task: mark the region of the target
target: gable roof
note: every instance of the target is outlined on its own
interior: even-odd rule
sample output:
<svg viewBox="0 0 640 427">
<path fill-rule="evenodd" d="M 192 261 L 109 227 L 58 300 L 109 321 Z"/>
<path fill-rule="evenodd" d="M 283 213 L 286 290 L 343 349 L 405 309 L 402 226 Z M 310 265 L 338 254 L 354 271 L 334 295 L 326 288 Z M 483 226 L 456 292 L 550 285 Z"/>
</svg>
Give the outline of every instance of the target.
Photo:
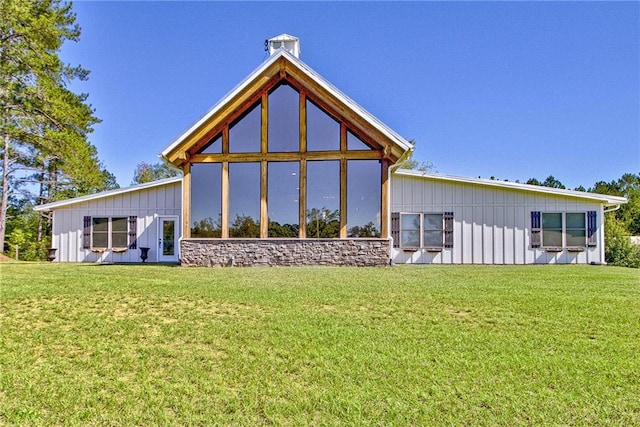
<svg viewBox="0 0 640 427">
<path fill-rule="evenodd" d="M 79 197 L 58 201 L 40 205 L 34 207 L 34 211 L 49 211 L 58 208 L 99 199 L 147 189 L 182 182 L 182 176 L 176 176 L 178 177 L 173 177 L 127 187 L 116 189 Z"/>
<path fill-rule="evenodd" d="M 253 96 L 273 78 L 288 76 L 301 82 L 302 86 L 311 93 L 323 99 L 329 99 L 338 112 L 348 112 L 349 117 L 357 117 L 361 125 L 370 129 L 387 142 L 390 156 L 397 159 L 406 152 L 413 149 L 413 145 L 340 91 L 299 59 L 284 49 L 280 48 L 239 84 L 226 95 L 204 115 L 159 154 L 173 164 L 178 164 L 186 160 L 186 151 L 195 143 L 201 140 L 218 123 L 237 111 L 242 103 Z"/>
<path fill-rule="evenodd" d="M 598 202 L 607 206 L 615 206 L 627 203 L 627 199 L 623 197 L 571 190 L 562 189 L 505 181 L 492 180 L 488 179 L 463 177 L 441 174 L 436 174 L 404 169 L 397 169 L 394 174 L 420 178 L 458 183 L 487 186 L 526 192 L 537 193 L 560 196 L 573 197 Z"/>
</svg>

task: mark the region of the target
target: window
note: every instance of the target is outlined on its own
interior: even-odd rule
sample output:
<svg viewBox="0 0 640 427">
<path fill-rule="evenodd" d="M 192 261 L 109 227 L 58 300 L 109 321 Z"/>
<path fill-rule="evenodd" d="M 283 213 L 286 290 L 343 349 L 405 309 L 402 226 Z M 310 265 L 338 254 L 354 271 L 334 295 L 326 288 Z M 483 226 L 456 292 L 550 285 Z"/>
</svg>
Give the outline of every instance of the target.
<svg viewBox="0 0 640 427">
<path fill-rule="evenodd" d="M 441 247 L 443 244 L 444 229 L 443 231 L 443 214 L 423 214 L 423 246 L 428 247 Z"/>
<path fill-rule="evenodd" d="M 424 248 L 433 249 L 449 248 L 453 247 L 453 212 L 446 212 L 444 213 L 412 213 L 392 214 L 392 235 L 394 238 L 394 247 L 400 247 L 410 249 Z M 399 217 L 399 221 L 395 219 Z"/>
<path fill-rule="evenodd" d="M 421 246 L 420 242 L 421 214 L 401 214 L 401 247 L 417 248 Z"/>
<path fill-rule="evenodd" d="M 222 222 L 221 186 L 222 166 L 220 163 L 201 163 L 192 165 L 190 170 L 191 174 L 191 236 L 195 238 L 221 238 Z"/>
<path fill-rule="evenodd" d="M 323 151 L 340 150 L 340 123 L 330 116 L 324 111 L 313 103 L 307 100 L 306 106 L 307 122 L 307 151 Z"/>
<path fill-rule="evenodd" d="M 229 152 L 236 153 L 260 152 L 261 142 L 261 103 L 257 103 L 246 112 L 242 116 L 229 126 Z"/>
<path fill-rule="evenodd" d="M 268 183 L 267 187 L 268 195 L 268 237 L 299 237 L 299 188 L 300 184 L 299 173 L 299 162 L 268 162 Z"/>
<path fill-rule="evenodd" d="M 294 152 L 299 151 L 300 147 L 299 142 L 299 93 L 289 85 L 283 84 L 269 94 L 268 101 L 268 152 Z"/>
<path fill-rule="evenodd" d="M 381 185 L 374 185 L 380 180 L 381 172 L 380 160 L 349 160 L 347 163 L 347 217 L 348 237 L 380 237 L 380 217 L 381 195 Z"/>
<path fill-rule="evenodd" d="M 83 247 L 87 248 L 105 249 L 110 248 L 127 248 L 129 244 L 128 242 L 134 231 L 130 232 L 129 228 L 131 225 L 135 226 L 135 221 L 127 217 L 93 217 L 95 218 L 85 217 L 85 237 Z M 86 228 L 89 224 L 89 230 Z M 135 244 L 132 241 L 131 245 Z"/>
<path fill-rule="evenodd" d="M 535 248 L 539 247 L 550 248 L 568 248 L 577 247 L 596 246 L 596 211 L 582 212 L 569 212 L 565 213 L 559 212 L 542 213 L 534 210 L 531 214 L 531 246 Z"/>
<path fill-rule="evenodd" d="M 260 237 L 260 199 L 261 167 L 260 163 L 255 162 L 253 163 L 229 163 L 229 215 L 228 219 L 229 237 L 236 238 L 256 238 Z"/>
</svg>

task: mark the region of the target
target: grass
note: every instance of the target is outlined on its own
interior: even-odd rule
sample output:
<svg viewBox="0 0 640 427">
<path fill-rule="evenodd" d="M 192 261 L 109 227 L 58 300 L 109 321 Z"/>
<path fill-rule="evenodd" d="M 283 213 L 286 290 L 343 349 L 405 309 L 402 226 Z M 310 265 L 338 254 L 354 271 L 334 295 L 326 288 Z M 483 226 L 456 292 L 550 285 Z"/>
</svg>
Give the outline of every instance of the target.
<svg viewBox="0 0 640 427">
<path fill-rule="evenodd" d="M 586 266 L 483 266 L 364 268 L 185 269 L 171 266 L 3 263 L 0 267 L 0 424 L 43 425 L 508 425 L 640 425 L 640 282 L 637 270 Z"/>
</svg>

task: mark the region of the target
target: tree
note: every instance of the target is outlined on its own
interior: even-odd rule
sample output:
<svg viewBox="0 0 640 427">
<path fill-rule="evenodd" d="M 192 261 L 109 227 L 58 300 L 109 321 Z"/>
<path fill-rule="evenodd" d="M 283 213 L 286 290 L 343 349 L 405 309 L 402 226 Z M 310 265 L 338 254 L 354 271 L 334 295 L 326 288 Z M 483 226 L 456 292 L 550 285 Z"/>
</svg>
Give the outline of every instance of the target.
<svg viewBox="0 0 640 427">
<path fill-rule="evenodd" d="M 410 151 L 407 158 L 399 164 L 399 168 L 411 170 L 417 170 L 423 172 L 428 172 L 434 170 L 434 165 L 430 162 L 420 162 L 413 158 L 415 152 L 415 148 L 414 150 Z M 410 142 L 414 147 L 418 144 L 413 138 Z"/>
<path fill-rule="evenodd" d="M 152 164 L 144 162 L 138 163 L 135 170 L 132 185 L 155 181 L 161 179 L 179 176 L 180 171 L 172 167 L 165 161 Z"/>
<path fill-rule="evenodd" d="M 544 180 L 546 181 L 541 182 L 537 179 L 535 178 L 531 178 L 525 182 L 527 183 L 525 184 L 533 185 L 549 187 L 551 188 L 564 189 L 566 188 L 563 184 L 554 177 L 550 175 Z"/>
<path fill-rule="evenodd" d="M 104 180 L 110 176 L 98 161 L 96 148 L 87 141 L 87 137 L 98 121 L 91 107 L 86 103 L 87 95 L 72 93 L 66 85 L 74 79 L 85 80 L 89 74 L 85 69 L 64 64 L 57 55 L 65 40 L 77 41 L 81 32 L 69 4 L 63 4 L 58 0 L 0 0 L 0 110 L 0 154 L 2 158 L 0 217 L 0 250 L 4 245 L 9 197 L 13 194 L 41 203 L 57 199 L 60 193 L 71 192 L 80 195 L 102 190 L 113 184 Z"/>
</svg>

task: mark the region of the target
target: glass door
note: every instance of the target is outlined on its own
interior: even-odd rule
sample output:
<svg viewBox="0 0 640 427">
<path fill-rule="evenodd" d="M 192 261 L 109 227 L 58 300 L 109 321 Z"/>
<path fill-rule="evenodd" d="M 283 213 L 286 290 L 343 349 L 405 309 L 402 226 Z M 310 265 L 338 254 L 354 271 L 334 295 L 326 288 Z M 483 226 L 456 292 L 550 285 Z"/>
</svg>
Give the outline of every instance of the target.
<svg viewBox="0 0 640 427">
<path fill-rule="evenodd" d="M 158 234 L 158 262 L 178 262 L 178 235 L 177 231 L 178 219 L 177 217 L 159 217 Z"/>
</svg>

